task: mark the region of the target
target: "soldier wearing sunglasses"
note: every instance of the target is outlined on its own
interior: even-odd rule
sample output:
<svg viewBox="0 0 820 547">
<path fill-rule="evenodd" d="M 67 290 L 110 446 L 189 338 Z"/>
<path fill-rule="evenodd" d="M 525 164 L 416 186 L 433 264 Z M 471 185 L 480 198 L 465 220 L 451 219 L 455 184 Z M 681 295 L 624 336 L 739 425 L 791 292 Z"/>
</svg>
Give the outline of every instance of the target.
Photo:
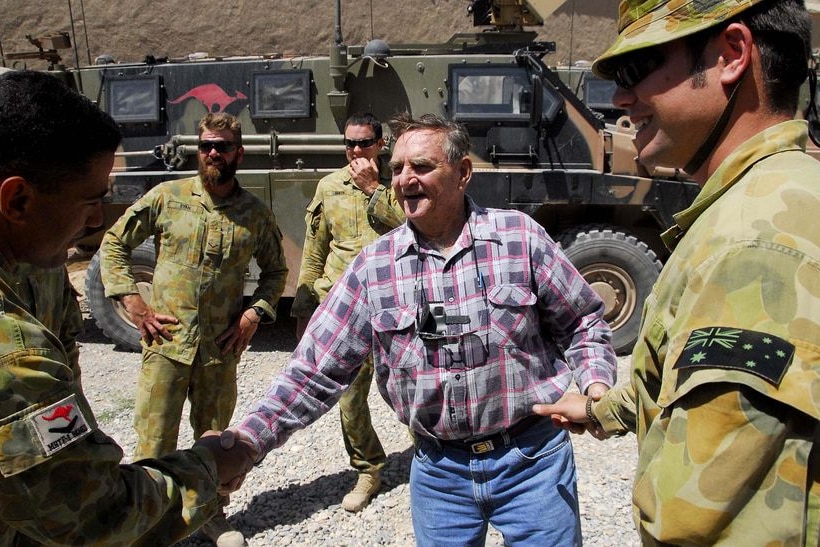
<svg viewBox="0 0 820 547">
<path fill-rule="evenodd" d="M 820 388 L 820 226 L 820 165 L 805 153 L 808 137 L 806 121 L 795 119 L 800 88 L 807 76 L 810 53 L 810 20 L 802 0 L 738 0 L 690 1 L 623 0 L 620 7 L 619 38 L 593 65 L 594 72 L 619 84 L 612 102 L 630 112 L 640 162 L 649 167 L 683 168 L 702 188 L 689 209 L 676 214 L 676 224 L 662 237 L 673 252 L 645 305 L 641 330 L 632 358 L 631 382 L 606 393 L 598 400 L 570 395 L 557 404 L 537 406 L 536 411 L 570 427 L 584 426 L 599 438 L 630 432 L 637 433 L 639 458 L 633 496 L 635 522 L 644 545 L 817 545 L 820 540 Z"/>
<path fill-rule="evenodd" d="M 347 120 L 344 129 L 344 142 L 348 164 L 320 180 L 314 197 L 308 206 L 305 221 L 307 227 L 296 296 L 290 314 L 297 319 L 297 337 L 301 337 L 311 316 L 347 267 L 365 246 L 403 222 L 404 215 L 393 194 L 389 168 L 379 157 L 384 145 L 381 122 L 369 113 L 356 113 Z M 358 473 L 357 483 L 341 502 L 346 511 L 357 512 L 364 508 L 381 486 L 381 470 L 386 462 L 386 455 L 373 427 L 367 400 L 373 373 L 372 358 L 368 357 L 355 380 L 339 402 L 342 434 L 351 465 Z"/>
<path fill-rule="evenodd" d="M 235 174 L 243 156 L 241 126 L 236 118 L 226 113 L 206 114 L 199 123 L 198 177 L 168 181 L 155 187 L 131 206 L 103 237 L 101 271 L 107 296 L 119 299 L 142 334 L 143 356 L 135 407 L 135 427 L 138 437 L 134 459 L 161 457 L 176 448 L 182 409 L 187 396 L 191 404 L 190 420 L 196 437 L 211 429 L 223 429 L 228 425 L 236 403 L 236 367 L 262 320 L 274 321 L 277 302 L 284 289 L 287 272 L 279 228 L 271 210 L 238 183 Z M 150 305 L 141 297 L 129 263 L 131 251 L 152 235 L 155 239 L 157 259 Z M 219 512 L 202 530 L 222 547 L 245 544 L 243 536 L 229 525 L 223 512 Z M 244 275 L 251 258 L 255 258 L 261 270 L 258 286 L 250 300 L 250 307 L 243 307 Z"/>
</svg>

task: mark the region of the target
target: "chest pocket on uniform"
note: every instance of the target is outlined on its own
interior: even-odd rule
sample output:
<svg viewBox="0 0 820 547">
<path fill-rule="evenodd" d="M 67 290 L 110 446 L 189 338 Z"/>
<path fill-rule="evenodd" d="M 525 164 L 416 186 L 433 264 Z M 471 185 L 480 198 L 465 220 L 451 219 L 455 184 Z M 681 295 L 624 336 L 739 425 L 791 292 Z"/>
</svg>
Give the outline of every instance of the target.
<svg viewBox="0 0 820 547">
<path fill-rule="evenodd" d="M 668 363 L 668 370 L 664 370 L 664 364 L 668 362 L 667 353 L 669 349 L 669 339 L 667 330 L 662 320 L 656 318 L 650 319 L 647 323 L 647 309 L 653 308 L 656 304 L 654 293 L 647 298 L 642 319 L 643 327 L 638 340 L 633 350 L 632 361 L 633 370 L 637 370 L 649 392 L 660 407 L 666 407 L 675 397 L 677 372 L 671 368 L 672 362 Z M 663 375 L 666 386 L 662 388 L 661 376 Z"/>
<path fill-rule="evenodd" d="M 163 261 L 189 266 L 195 266 L 200 263 L 201 257 L 202 240 L 204 231 L 204 217 L 197 208 L 186 203 L 170 201 L 162 215 L 159 224 L 160 232 L 160 254 Z"/>
<path fill-rule="evenodd" d="M 228 268 L 238 264 L 244 266 L 241 254 L 244 249 L 249 252 L 249 242 L 237 240 L 243 230 L 229 219 L 214 214 L 208 221 L 205 245 L 205 258 L 215 268 Z"/>
<path fill-rule="evenodd" d="M 357 206 L 359 197 L 352 192 L 332 192 L 325 195 L 325 208 L 324 212 L 326 222 L 331 228 L 335 240 L 351 240 L 360 237 L 360 207 Z"/>
</svg>

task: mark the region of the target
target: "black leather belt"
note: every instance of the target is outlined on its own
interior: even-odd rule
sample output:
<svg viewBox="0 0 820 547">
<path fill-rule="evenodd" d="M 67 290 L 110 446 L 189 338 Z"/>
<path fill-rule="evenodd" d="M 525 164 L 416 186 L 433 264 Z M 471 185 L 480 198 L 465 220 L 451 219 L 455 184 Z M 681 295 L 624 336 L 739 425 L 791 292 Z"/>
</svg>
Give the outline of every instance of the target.
<svg viewBox="0 0 820 547">
<path fill-rule="evenodd" d="M 504 435 L 511 439 L 525 432 L 545 419 L 541 416 L 533 415 L 519 421 L 515 424 L 504 431 L 483 437 L 466 440 L 446 440 L 438 439 L 439 443 L 444 446 L 455 448 L 477 454 L 483 454 L 505 445 L 505 440 Z"/>
</svg>

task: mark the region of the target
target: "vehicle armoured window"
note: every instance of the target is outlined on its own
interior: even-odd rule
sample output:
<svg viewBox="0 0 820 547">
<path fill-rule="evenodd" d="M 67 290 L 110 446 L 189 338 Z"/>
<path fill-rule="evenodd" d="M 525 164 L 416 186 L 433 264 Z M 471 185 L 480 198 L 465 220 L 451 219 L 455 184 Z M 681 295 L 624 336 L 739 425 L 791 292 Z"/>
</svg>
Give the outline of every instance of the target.
<svg viewBox="0 0 820 547">
<path fill-rule="evenodd" d="M 110 77 L 106 80 L 106 87 L 105 104 L 107 113 L 118 123 L 159 123 L 161 119 L 161 86 L 160 77 L 155 75 L 146 76 Z"/>
<path fill-rule="evenodd" d="M 626 113 L 626 110 L 620 108 L 613 103 L 613 97 L 617 87 L 614 81 L 600 79 L 589 72 L 584 75 L 583 82 L 583 100 L 591 109 L 600 113 L 606 121 L 613 122 Z"/>
<path fill-rule="evenodd" d="M 593 76 L 587 75 L 584 79 L 584 102 L 593 109 L 613 109 L 617 108 L 613 103 L 613 96 L 617 86 L 614 81 L 604 80 Z"/>
<path fill-rule="evenodd" d="M 281 71 L 271 70 L 252 74 L 252 84 L 251 117 L 256 118 L 305 118 L 310 116 L 311 108 L 311 79 L 309 70 L 285 70 Z"/>
<path fill-rule="evenodd" d="M 451 80 L 454 84 L 451 89 L 451 106 L 454 119 L 498 118 L 503 119 L 527 119 L 529 115 L 529 85 L 525 71 L 517 67 L 490 67 L 483 65 L 477 67 L 467 65 L 451 67 Z"/>
<path fill-rule="evenodd" d="M 533 89 L 529 74 L 523 67 L 480 64 L 481 65 L 454 65 L 450 67 L 450 99 L 448 107 L 452 118 L 459 121 L 469 120 L 526 121 L 531 118 L 531 110 L 534 104 L 541 104 L 550 121 L 562 104 L 560 96 L 550 90 L 544 89 L 541 101 L 534 100 Z"/>
</svg>

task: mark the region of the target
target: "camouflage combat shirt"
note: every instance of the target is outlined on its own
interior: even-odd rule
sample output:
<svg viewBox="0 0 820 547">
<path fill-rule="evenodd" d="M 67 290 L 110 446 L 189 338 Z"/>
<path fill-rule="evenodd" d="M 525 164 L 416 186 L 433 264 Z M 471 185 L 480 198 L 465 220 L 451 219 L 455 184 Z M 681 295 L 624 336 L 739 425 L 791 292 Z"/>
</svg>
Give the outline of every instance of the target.
<svg viewBox="0 0 820 547">
<path fill-rule="evenodd" d="M 75 338 L 83 331 L 83 319 L 77 298 L 78 294 L 71 284 L 65 266 L 54 268 L 39 268 L 29 264 L 18 263 L 13 276 L 18 280 L 14 288 L 31 314 L 51 332 L 57 334 L 69 358 L 68 361 L 74 374 L 74 381 L 80 383 L 79 346 Z"/>
<path fill-rule="evenodd" d="M 200 448 L 176 452 L 160 460 L 146 460 L 140 465 L 119 465 L 124 453 L 115 441 L 100 431 L 72 368 L 76 368 L 75 318 L 67 298 L 73 298 L 63 270 L 42 270 L 11 264 L 0 254 L 0 545 L 78 544 L 121 545 L 167 545 L 183 538 L 207 520 L 218 507 L 216 464 L 207 449 Z M 72 341 L 70 347 L 63 346 L 62 339 Z M 38 309 L 29 308 L 33 301 Z"/>
<path fill-rule="evenodd" d="M 292 317 L 310 317 L 315 309 L 348 266 L 364 247 L 393 228 L 404 222 L 405 216 L 390 187 L 391 178 L 387 162 L 382 162 L 379 177 L 381 184 L 370 197 L 353 183 L 348 166 L 328 175 L 319 181 L 314 197 L 308 206 L 305 221 L 307 228 L 296 294 L 291 311 Z"/>
<path fill-rule="evenodd" d="M 199 177 L 163 182 L 152 189 L 131 206 L 106 234 L 101 247 L 101 272 L 107 297 L 137 293 L 137 288 L 130 266 L 130 251 L 150 236 L 154 236 L 158 251 L 151 306 L 157 313 L 169 314 L 179 319 L 179 325 L 166 325 L 174 340 L 151 344 L 147 349 L 190 365 L 198 352 L 204 366 L 239 357 L 222 354 L 215 341 L 236 319 L 243 310 L 244 275 L 253 256 L 262 271 L 250 305 L 262 307 L 270 318 L 275 318 L 276 304 L 284 289 L 287 275 L 281 235 L 272 211 L 253 195 L 241 187 L 227 199 L 214 198 L 205 190 Z"/>
<path fill-rule="evenodd" d="M 805 121 L 789 121 L 767 129 L 737 148 L 709 179 L 691 207 L 675 216 L 678 224 L 663 236 L 674 250 L 646 303 L 639 341 L 633 352 L 631 384 L 607 393 L 594 410 L 608 432 L 637 432 L 639 456 L 633 495 L 636 524 L 644 544 L 729 545 L 817 545 L 820 528 L 820 473 L 814 447 L 820 415 L 820 164 L 804 153 L 807 137 Z"/>
</svg>

